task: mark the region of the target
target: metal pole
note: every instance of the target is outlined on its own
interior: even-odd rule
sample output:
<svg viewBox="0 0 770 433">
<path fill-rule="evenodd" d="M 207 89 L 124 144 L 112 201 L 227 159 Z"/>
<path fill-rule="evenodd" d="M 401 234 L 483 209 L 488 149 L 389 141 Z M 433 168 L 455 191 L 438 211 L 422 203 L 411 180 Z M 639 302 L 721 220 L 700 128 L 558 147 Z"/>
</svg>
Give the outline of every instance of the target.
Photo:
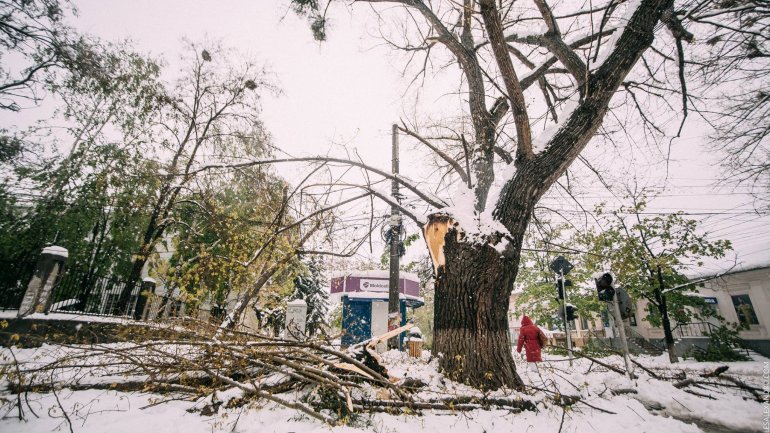
<svg viewBox="0 0 770 433">
<path fill-rule="evenodd" d="M 399 248 L 401 229 L 401 216 L 397 206 L 391 206 L 390 237 L 390 253 L 388 313 L 388 331 L 396 329 L 400 324 L 399 279 L 399 267 L 400 263 Z M 398 137 L 397 124 L 392 124 L 392 173 L 396 176 L 399 172 L 399 160 Z M 394 199 L 398 201 L 399 193 L 399 183 L 393 178 L 391 193 Z M 399 339 L 397 335 L 388 340 L 388 349 L 394 349 L 399 348 Z"/>
<path fill-rule="evenodd" d="M 563 307 L 565 328 L 566 340 L 567 347 L 569 359 L 569 363 L 570 367 L 573 365 L 572 360 L 572 348 L 569 321 L 567 318 L 567 302 L 568 298 L 567 293 L 567 285 L 566 287 L 563 271 L 563 269 L 560 269 L 559 276 L 563 290 Z"/>
<path fill-rule="evenodd" d="M 628 346 L 624 327 L 624 323 L 622 319 L 619 304 L 617 292 L 613 298 L 613 310 L 616 327 L 617 327 L 619 332 L 624 356 L 624 360 L 627 373 L 629 379 L 632 379 L 632 374 L 630 366 L 630 360 Z"/>
</svg>

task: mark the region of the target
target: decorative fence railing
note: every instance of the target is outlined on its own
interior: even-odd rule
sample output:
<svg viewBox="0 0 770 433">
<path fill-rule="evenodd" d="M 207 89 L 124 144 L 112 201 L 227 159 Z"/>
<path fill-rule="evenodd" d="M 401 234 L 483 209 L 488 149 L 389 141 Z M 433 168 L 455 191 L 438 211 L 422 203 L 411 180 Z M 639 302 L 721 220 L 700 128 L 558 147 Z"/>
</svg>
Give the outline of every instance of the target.
<svg viewBox="0 0 770 433">
<path fill-rule="evenodd" d="M 145 306 L 141 315 L 141 320 L 150 321 L 160 321 L 178 318 L 188 318 L 211 324 L 220 324 L 225 317 L 227 311 L 221 307 L 213 306 L 209 307 L 193 306 L 189 305 L 182 300 L 172 296 L 152 293 L 147 295 Z"/>
<path fill-rule="evenodd" d="M 119 308 L 118 303 L 121 294 L 129 283 L 120 277 L 112 276 L 99 276 L 87 271 L 82 271 L 69 269 L 58 284 L 54 287 L 48 312 L 72 313 L 105 316 L 133 317 L 141 287 L 140 282 L 134 283 L 131 289 L 131 294 L 128 305 L 124 308 Z"/>
<path fill-rule="evenodd" d="M 692 323 L 681 323 L 676 325 L 673 331 L 675 338 L 692 337 L 708 337 L 716 327 L 714 324 L 707 322 L 696 322 Z"/>
<path fill-rule="evenodd" d="M 4 261 L 0 260 L 0 310 L 17 310 L 20 306 L 28 284 L 34 273 L 36 261 Z"/>
<path fill-rule="evenodd" d="M 160 321 L 184 317 L 213 324 L 221 323 L 226 313 L 224 306 L 212 305 L 187 304 L 179 294 L 168 288 L 157 288 L 154 280 L 148 277 L 132 283 L 118 275 L 99 275 L 91 269 L 78 269 L 65 265 L 69 254 L 65 248 L 52 246 L 44 248 L 39 259 L 35 261 L 0 261 L 0 310 L 18 310 L 17 316 L 24 316 L 34 313 L 66 313 L 70 314 L 132 318 L 137 320 Z M 121 295 L 128 291 L 128 302 L 124 305 L 120 304 Z"/>
<path fill-rule="evenodd" d="M 675 338 L 692 337 L 705 337 L 712 338 L 712 334 L 719 330 L 719 326 L 709 322 L 693 322 L 695 323 L 682 324 L 678 324 L 673 331 Z M 750 357 L 749 347 L 750 345 L 747 341 L 734 335 L 731 339 L 733 342 L 732 349 L 739 353 L 746 355 L 744 356 Z"/>
<path fill-rule="evenodd" d="M 141 319 L 149 321 L 155 321 L 168 318 L 184 317 L 190 313 L 196 314 L 197 310 L 188 309 L 186 304 L 180 300 L 170 296 L 155 294 L 148 294 L 146 304 Z"/>
<path fill-rule="evenodd" d="M 189 306 L 181 299 L 170 291 L 161 294 L 143 291 L 142 281 L 137 282 L 131 290 L 130 300 L 126 308 L 119 308 L 118 303 L 121 294 L 128 284 L 126 280 L 116 277 L 95 276 L 88 273 L 69 270 L 54 290 L 49 312 L 132 318 L 145 321 L 163 321 L 171 319 L 188 318 L 211 323 L 220 323 L 224 316 L 225 311 L 215 307 L 210 309 Z"/>
</svg>

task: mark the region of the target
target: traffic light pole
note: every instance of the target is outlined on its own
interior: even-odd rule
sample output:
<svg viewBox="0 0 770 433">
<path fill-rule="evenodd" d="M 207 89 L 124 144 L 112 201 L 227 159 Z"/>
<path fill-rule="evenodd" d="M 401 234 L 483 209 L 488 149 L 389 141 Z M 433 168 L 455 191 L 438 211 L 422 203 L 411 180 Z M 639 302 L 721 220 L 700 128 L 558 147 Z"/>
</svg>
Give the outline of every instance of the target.
<svg viewBox="0 0 770 433">
<path fill-rule="evenodd" d="M 619 332 L 624 356 L 624 360 L 628 378 L 632 380 L 632 374 L 630 366 L 630 359 L 628 345 L 625 332 L 625 327 L 622 318 L 619 305 L 618 296 L 616 292 L 612 302 L 613 306 L 613 310 L 615 321 L 616 326 Z"/>
<path fill-rule="evenodd" d="M 563 269 L 560 269 L 559 276 L 563 292 L 562 308 L 563 308 L 565 328 L 566 340 L 567 347 L 569 359 L 569 364 L 572 368 L 572 348 L 570 330 L 568 317 L 567 310 L 567 302 L 568 298 L 567 293 L 567 288 L 564 276 Z"/>
</svg>

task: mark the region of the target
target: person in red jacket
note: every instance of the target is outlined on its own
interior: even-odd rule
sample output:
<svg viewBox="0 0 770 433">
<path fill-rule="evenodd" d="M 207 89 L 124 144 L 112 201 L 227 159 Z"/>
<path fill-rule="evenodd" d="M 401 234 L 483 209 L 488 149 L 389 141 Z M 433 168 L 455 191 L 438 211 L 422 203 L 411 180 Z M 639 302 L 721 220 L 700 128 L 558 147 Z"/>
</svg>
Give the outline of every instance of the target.
<svg viewBox="0 0 770 433">
<path fill-rule="evenodd" d="M 521 323 L 522 326 L 520 330 L 517 348 L 517 352 L 520 353 L 523 345 L 526 350 L 526 356 L 527 362 L 542 362 L 541 351 L 542 347 L 547 340 L 545 335 L 542 330 L 536 326 L 528 316 L 523 316 Z"/>
</svg>

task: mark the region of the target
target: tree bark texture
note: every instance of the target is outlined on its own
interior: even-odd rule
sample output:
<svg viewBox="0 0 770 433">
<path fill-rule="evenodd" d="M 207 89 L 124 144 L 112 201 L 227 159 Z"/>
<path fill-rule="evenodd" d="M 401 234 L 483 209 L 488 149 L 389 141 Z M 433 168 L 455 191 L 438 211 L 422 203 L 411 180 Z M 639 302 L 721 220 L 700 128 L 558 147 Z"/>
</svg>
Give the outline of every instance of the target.
<svg viewBox="0 0 770 433">
<path fill-rule="evenodd" d="M 655 295 L 660 315 L 661 315 L 665 341 L 670 361 L 672 363 L 678 362 L 678 358 L 675 349 L 675 343 L 669 317 L 665 294 L 663 293 L 664 285 L 662 274 L 660 267 L 657 267 L 657 273 L 659 286 L 655 292 Z"/>
<path fill-rule="evenodd" d="M 504 386 L 520 390 L 524 383 L 516 372 L 515 365 L 513 361 L 507 314 L 510 294 L 517 271 L 517 267 L 510 258 L 505 258 L 489 244 L 474 244 L 458 239 L 458 228 L 452 228 L 446 233 L 444 249 L 446 264 L 437 269 L 433 351 L 440 356 L 440 367 L 449 378 L 483 389 L 496 389 Z"/>
</svg>

